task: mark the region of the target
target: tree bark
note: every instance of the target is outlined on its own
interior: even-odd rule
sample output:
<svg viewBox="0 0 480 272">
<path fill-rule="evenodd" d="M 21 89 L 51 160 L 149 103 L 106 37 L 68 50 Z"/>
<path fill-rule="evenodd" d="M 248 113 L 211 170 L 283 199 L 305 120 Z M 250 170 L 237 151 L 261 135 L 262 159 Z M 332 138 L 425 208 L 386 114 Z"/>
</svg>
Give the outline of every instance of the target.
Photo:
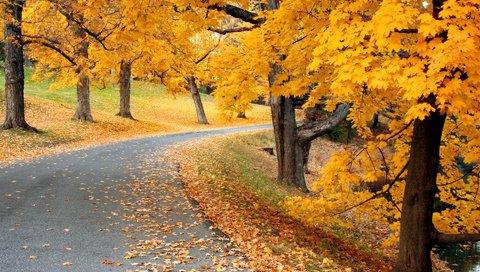
<svg viewBox="0 0 480 272">
<path fill-rule="evenodd" d="M 379 126 L 379 114 L 375 114 L 373 117 L 372 128 L 378 128 Z"/>
<path fill-rule="evenodd" d="M 116 115 L 126 118 L 134 119 L 131 113 L 130 107 L 131 85 L 131 62 L 122 61 L 120 67 L 120 77 L 119 81 L 120 89 L 120 106 L 119 113 Z"/>
<path fill-rule="evenodd" d="M 83 72 L 78 73 L 77 92 L 77 100 L 76 111 L 73 119 L 83 121 L 93 122 L 93 118 L 91 114 L 90 102 L 90 98 L 89 77 Z"/>
<path fill-rule="evenodd" d="M 286 182 L 308 192 L 305 180 L 304 155 L 303 148 L 298 144 L 297 125 L 295 115 L 295 101 L 293 97 L 277 96 L 271 96 L 271 102 L 272 120 L 274 131 L 277 155 L 278 175 L 277 179 L 282 182 Z M 271 70 L 269 76 L 269 83 L 270 87 L 280 84 L 276 80 L 278 74 L 282 72 L 281 67 L 275 63 L 270 64 Z M 266 10 L 275 10 L 280 8 L 280 1 L 276 0 L 267 0 Z M 283 60 L 287 57 L 284 55 L 279 55 L 279 60 Z"/>
<path fill-rule="evenodd" d="M 196 80 L 194 76 L 190 76 L 186 78 L 189 84 L 190 91 L 195 105 L 197 115 L 198 123 L 201 124 L 208 124 L 208 122 L 204 109 L 201 99 L 201 97 L 197 87 Z"/>
<path fill-rule="evenodd" d="M 423 120 L 415 120 L 410 153 L 410 158 L 402 208 L 400 239 L 400 249 L 398 258 L 396 264 L 395 271 L 402 272 L 428 272 L 432 271 L 432 264 L 430 254 L 432 248 L 435 242 L 436 231 L 433 225 L 432 220 L 434 201 L 437 188 L 436 181 L 440 158 L 439 154 L 441 138 L 446 117 L 437 110 L 428 117 Z M 435 96 L 430 95 L 427 102 L 435 108 Z"/>
<path fill-rule="evenodd" d="M 93 118 L 91 113 L 90 100 L 90 81 L 88 76 L 85 71 L 86 67 L 81 66 L 77 66 L 76 71 L 78 80 L 77 83 L 77 100 L 76 111 L 73 117 L 73 119 L 82 121 L 93 122 Z M 78 58 L 88 59 L 89 55 L 88 56 L 89 43 L 86 39 L 86 34 L 76 23 L 73 27 L 75 35 L 82 40 L 79 44 L 78 48 L 75 51 L 75 57 Z"/>
<path fill-rule="evenodd" d="M 287 98 L 283 96 L 272 96 L 271 101 L 272 121 L 273 123 L 276 147 L 278 170 L 278 180 L 285 182 L 298 187 L 303 190 L 308 191 L 305 180 L 304 157 L 303 148 L 299 145 L 297 131 L 297 126 L 295 118 L 295 103 L 294 98 Z"/>
<path fill-rule="evenodd" d="M 247 118 L 245 112 L 244 111 L 240 111 L 237 115 L 237 118 L 241 118 L 246 119 Z"/>
<path fill-rule="evenodd" d="M 5 21 L 4 32 L 5 42 L 4 46 L 5 62 L 5 92 L 6 114 L 5 121 L 1 128 L 4 129 L 36 130 L 27 123 L 25 119 L 24 84 L 24 60 L 22 40 L 22 31 L 21 27 L 23 8 L 25 1 L 21 0 L 9 0 L 5 8 L 6 13 L 14 19 Z"/>
<path fill-rule="evenodd" d="M 304 145 L 310 142 L 319 137 L 331 132 L 334 128 L 340 124 L 346 118 L 351 107 L 351 105 L 345 104 L 340 104 L 330 117 L 326 120 L 307 123 L 299 127 L 299 133 L 298 131 L 300 145 Z"/>
</svg>

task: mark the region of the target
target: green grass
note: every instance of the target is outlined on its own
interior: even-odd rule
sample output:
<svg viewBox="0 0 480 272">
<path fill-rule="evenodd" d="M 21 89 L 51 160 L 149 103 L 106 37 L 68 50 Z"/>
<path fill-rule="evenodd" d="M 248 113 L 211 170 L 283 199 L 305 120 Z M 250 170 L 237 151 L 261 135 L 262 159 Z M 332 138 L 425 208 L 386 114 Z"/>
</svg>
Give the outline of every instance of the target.
<svg viewBox="0 0 480 272">
<path fill-rule="evenodd" d="M 261 148 L 274 146 L 274 141 L 271 130 L 252 134 L 249 133 L 235 137 L 230 137 L 220 140 L 221 152 L 214 157 L 222 159 L 215 159 L 204 161 L 205 166 L 200 165 L 199 169 L 206 176 L 215 175 L 227 180 L 234 179 L 250 191 L 254 192 L 258 197 L 276 208 L 281 208 L 281 203 L 286 197 L 301 194 L 300 190 L 284 183 L 277 182 L 271 175 L 267 175 L 266 170 L 274 171 L 275 163 L 272 164 L 272 160 Z M 202 156 L 209 156 L 209 150 L 203 150 Z"/>
<path fill-rule="evenodd" d="M 50 90 L 50 86 L 54 79 L 45 79 L 41 81 L 36 81 L 32 79 L 33 71 L 32 67 L 25 69 L 25 95 L 48 100 L 69 105 L 76 105 L 76 87 L 72 86 L 53 90 Z M 156 107 L 160 106 L 148 102 L 161 98 L 166 98 L 185 100 L 185 103 L 191 103 L 187 90 L 184 95 L 178 95 L 176 98 L 167 92 L 164 86 L 137 81 L 132 81 L 132 88 L 131 93 L 132 107 L 136 104 L 145 105 Z M 92 84 L 90 90 L 91 90 L 90 97 L 93 109 L 111 113 L 118 111 L 119 94 L 118 87 L 114 86 L 106 87 Z M 2 103 L 4 100 L 4 72 L 0 71 L 0 94 Z M 201 94 L 203 102 L 213 102 L 213 96 Z M 168 107 L 168 105 L 160 105 L 164 107 Z"/>
</svg>

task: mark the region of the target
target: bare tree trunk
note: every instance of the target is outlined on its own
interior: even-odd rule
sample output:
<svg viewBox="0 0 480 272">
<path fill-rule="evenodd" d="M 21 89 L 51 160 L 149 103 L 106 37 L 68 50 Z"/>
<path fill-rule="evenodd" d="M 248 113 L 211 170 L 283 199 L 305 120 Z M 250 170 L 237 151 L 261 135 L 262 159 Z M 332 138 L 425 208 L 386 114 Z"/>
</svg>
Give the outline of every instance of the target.
<svg viewBox="0 0 480 272">
<path fill-rule="evenodd" d="M 123 61 L 121 63 L 119 84 L 120 86 L 120 109 L 118 114 L 116 115 L 126 118 L 134 119 L 131 113 L 130 109 L 131 75 L 131 63 Z"/>
<path fill-rule="evenodd" d="M 89 77 L 83 72 L 78 73 L 77 92 L 77 101 L 76 110 L 75 114 L 73 118 L 77 120 L 84 121 L 93 122 L 93 118 L 91 114 L 90 102 L 90 98 Z"/>
<path fill-rule="evenodd" d="M 208 122 L 203 106 L 196 82 L 196 80 L 194 76 L 190 76 L 186 78 L 189 84 L 190 91 L 195 105 L 198 121 L 199 124 L 208 124 Z"/>
<path fill-rule="evenodd" d="M 4 32 L 5 42 L 4 46 L 5 60 L 5 92 L 6 114 L 5 121 L 1 128 L 4 129 L 14 129 L 31 130 L 35 131 L 37 130 L 26 123 L 25 116 L 24 91 L 24 60 L 22 40 L 22 31 L 21 27 L 23 8 L 25 1 L 21 0 L 9 0 L 5 8 L 6 13 L 14 19 L 5 21 Z"/>
<path fill-rule="evenodd" d="M 88 76 L 85 71 L 86 67 L 78 66 L 76 70 L 78 80 L 77 85 L 77 100 L 76 111 L 72 119 L 83 121 L 93 122 L 93 118 L 91 113 L 90 100 L 90 81 Z M 86 39 L 85 40 L 86 36 L 84 32 L 79 26 L 75 24 L 74 27 L 75 35 L 79 38 L 84 39 L 80 43 L 78 47 L 75 52 L 75 56 L 78 58 L 88 59 L 88 53 L 89 43 Z"/>
<path fill-rule="evenodd" d="M 432 266 L 430 254 L 435 241 L 434 239 L 436 232 L 432 222 L 434 200 L 437 188 L 436 180 L 440 159 L 439 153 L 441 138 L 446 116 L 437 110 L 428 117 L 421 121 L 415 120 L 410 153 L 410 158 L 402 208 L 400 239 L 400 250 L 395 269 L 395 271 L 408 272 L 428 272 L 432 271 Z M 431 105 L 435 107 L 435 98 L 432 94 L 428 99 Z"/>
<path fill-rule="evenodd" d="M 299 145 L 297 133 L 297 126 L 295 118 L 295 102 L 293 98 L 286 98 L 282 96 L 278 97 L 272 96 L 271 103 L 272 118 L 275 137 L 277 158 L 278 170 L 278 180 L 283 181 L 296 186 L 306 191 L 308 190 L 306 184 L 304 174 L 305 174 L 304 163 L 304 153 L 302 147 Z"/>
</svg>

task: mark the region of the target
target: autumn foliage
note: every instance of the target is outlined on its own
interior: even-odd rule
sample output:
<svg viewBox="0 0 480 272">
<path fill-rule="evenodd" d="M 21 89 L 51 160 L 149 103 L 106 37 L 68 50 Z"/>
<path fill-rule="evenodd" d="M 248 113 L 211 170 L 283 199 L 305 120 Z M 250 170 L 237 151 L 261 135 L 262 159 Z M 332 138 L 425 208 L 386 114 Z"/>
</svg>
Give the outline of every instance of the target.
<svg viewBox="0 0 480 272">
<path fill-rule="evenodd" d="M 382 0 L 318 1 L 311 0 L 221 1 L 164 0 L 160 1 L 39 0 L 26 1 L 21 46 L 25 46 L 27 55 L 36 62 L 37 77 L 51 77 L 55 79 L 52 88 L 77 85 L 78 100 L 77 113 L 82 109 L 87 112 L 76 119 L 91 121 L 88 84 L 108 85 L 108 80 L 117 81 L 121 64 L 129 63 L 134 78 L 164 84 L 173 95 L 184 92 L 188 84 L 211 85 L 220 109 L 227 118 L 251 110 L 250 102 L 260 98 L 272 102 L 307 98 L 304 108 L 315 106 L 322 99 L 327 111 L 334 111 L 340 104 L 349 109 L 348 120 L 365 143 L 359 150 L 336 153 L 321 171 L 321 178 L 314 184 L 312 196 L 290 198 L 284 205 L 292 216 L 311 226 L 326 224 L 350 225 L 345 215 L 364 216 L 390 224 L 393 235 L 386 243 L 397 243 L 400 236 L 400 253 L 397 269 L 403 271 L 431 271 L 429 253 L 434 243 L 480 240 L 480 227 L 478 194 L 480 171 L 477 166 L 480 156 L 479 110 L 480 60 L 480 4 L 474 0 L 436 0 L 432 1 Z M 386 130 L 374 133 L 369 125 L 374 114 L 385 117 Z M 418 237 L 408 238 L 407 231 L 412 229 Z M 294 116 L 291 121 L 293 134 L 297 133 Z M 418 246 L 409 244 L 412 239 L 420 241 Z M 3 23 L 9 25 L 10 16 Z"/>
</svg>

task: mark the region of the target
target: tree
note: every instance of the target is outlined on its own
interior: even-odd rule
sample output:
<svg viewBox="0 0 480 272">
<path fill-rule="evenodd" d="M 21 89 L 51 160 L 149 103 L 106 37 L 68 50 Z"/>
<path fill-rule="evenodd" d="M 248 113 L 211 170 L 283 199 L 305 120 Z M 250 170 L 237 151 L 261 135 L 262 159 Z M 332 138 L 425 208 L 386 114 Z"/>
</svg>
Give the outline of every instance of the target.
<svg viewBox="0 0 480 272">
<path fill-rule="evenodd" d="M 28 22 L 25 26 L 25 37 L 31 49 L 32 58 L 36 59 L 41 64 L 36 67 L 36 76 L 55 76 L 56 81 L 50 88 L 77 85 L 77 104 L 74 119 L 91 122 L 93 121 L 90 104 L 90 87 L 92 79 L 92 72 L 95 62 L 90 53 L 92 44 L 99 43 L 106 49 L 105 39 L 111 35 L 113 30 L 119 26 L 118 22 L 121 16 L 117 6 L 108 4 L 107 2 L 91 0 L 87 1 L 80 1 L 72 0 L 68 1 L 46 0 L 28 2 L 26 10 L 26 17 Z"/>
<path fill-rule="evenodd" d="M 5 56 L 5 89 L 6 117 L 1 129 L 15 129 L 30 130 L 37 131 L 26 122 L 25 117 L 24 86 L 24 60 L 22 30 L 24 1 L 20 0 L 10 0 L 2 2 L 4 6 L 4 13 L 6 16 L 4 26 L 4 35 L 5 43 L 3 48 Z"/>
<path fill-rule="evenodd" d="M 190 89 L 195 106 L 197 114 L 198 123 L 201 124 L 208 124 L 208 122 L 203 106 L 201 99 L 200 93 L 199 93 L 195 77 L 193 76 L 188 76 L 186 79 L 189 85 L 189 89 Z"/>
<path fill-rule="evenodd" d="M 374 218 L 390 223 L 400 239 L 396 271 L 432 271 L 430 252 L 434 244 L 479 240 L 480 223 L 478 219 L 478 167 L 473 167 L 467 174 L 459 171 L 458 158 L 465 158 L 466 163 L 479 162 L 479 107 L 479 27 L 478 20 L 479 6 L 469 1 L 434 0 L 425 8 L 422 1 L 354 1 L 341 4 L 331 12 L 328 25 L 317 33 L 317 44 L 310 67 L 316 72 L 328 66 L 333 69 L 326 82 L 330 85 L 328 93 L 353 105 L 349 117 L 360 135 L 372 141 L 356 152 L 342 152 L 334 156 L 322 171 L 322 178 L 315 185 L 320 197 L 313 199 L 292 199 L 289 205 L 291 213 L 312 224 L 324 219 L 341 223 L 340 215 L 348 211 L 363 216 L 365 211 Z M 393 118 L 386 133 L 374 137 L 368 126 L 372 116 L 387 108 L 392 109 Z M 359 189 L 366 183 L 372 183 L 383 177 L 386 182 L 381 191 L 375 192 Z M 433 209 L 436 201 L 448 204 L 448 208 Z"/>
<path fill-rule="evenodd" d="M 305 181 L 305 158 L 308 153 L 307 149 L 311 141 L 329 132 L 345 118 L 349 107 L 342 106 L 333 119 L 303 127 L 297 128 L 297 123 L 295 117 L 295 97 L 301 97 L 308 93 L 311 85 L 316 84 L 324 79 L 323 71 L 316 74 L 309 74 L 307 68 L 313 56 L 308 53 L 313 51 L 315 33 L 315 29 L 319 24 L 319 18 L 324 18 L 325 11 L 335 3 L 326 3 L 319 7 L 314 4 L 295 1 L 282 2 L 271 0 L 264 7 L 267 11 L 263 12 L 261 17 L 257 18 L 256 14 L 233 6 L 215 7 L 234 17 L 254 25 L 249 27 L 237 26 L 221 29 L 210 29 L 218 33 L 235 35 L 236 42 L 231 45 L 239 49 L 225 50 L 223 60 L 224 65 L 217 65 L 216 72 L 221 71 L 217 77 L 221 81 L 216 83 L 217 89 L 214 94 L 220 102 L 220 107 L 230 114 L 244 111 L 247 104 L 261 96 L 271 96 L 270 100 L 276 145 L 278 168 L 278 179 L 308 191 Z M 316 94 L 309 104 L 315 104 L 322 97 Z M 301 140 L 298 132 L 302 130 L 302 135 L 310 134 Z M 228 62 L 236 64 L 234 69 L 228 67 Z M 304 12 L 311 8 L 312 12 Z"/>
<path fill-rule="evenodd" d="M 119 86 L 120 96 L 120 108 L 117 114 L 118 116 L 126 118 L 134 119 L 131 113 L 130 106 L 131 79 L 132 67 L 132 62 L 122 60 L 120 66 Z"/>
</svg>

